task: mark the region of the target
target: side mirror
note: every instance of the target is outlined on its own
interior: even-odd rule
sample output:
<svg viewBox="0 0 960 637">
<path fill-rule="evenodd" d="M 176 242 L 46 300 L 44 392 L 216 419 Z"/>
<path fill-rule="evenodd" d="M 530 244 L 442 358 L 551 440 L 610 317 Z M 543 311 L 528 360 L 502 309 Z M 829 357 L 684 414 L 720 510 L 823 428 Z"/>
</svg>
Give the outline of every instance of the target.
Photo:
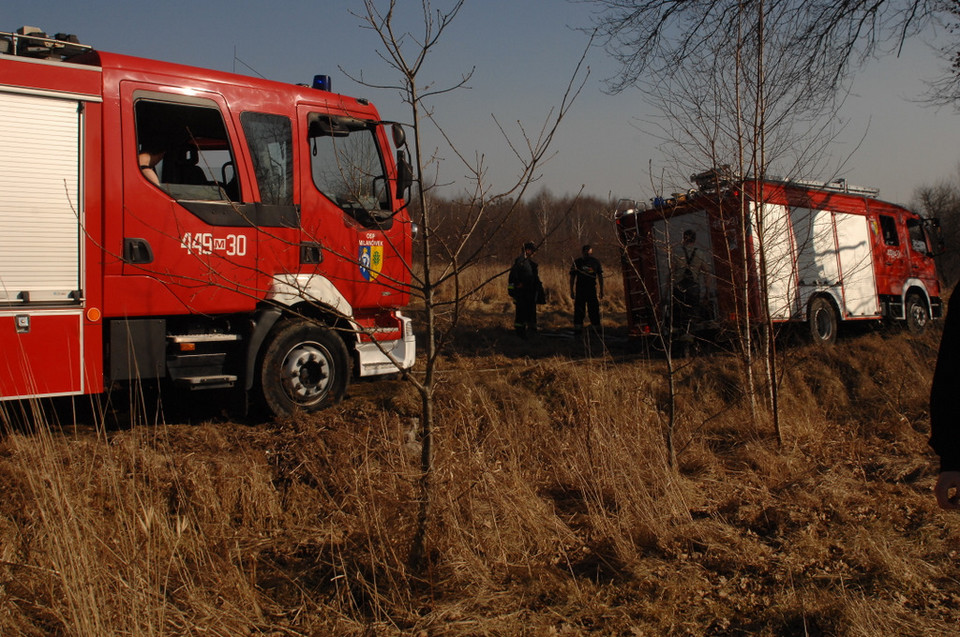
<svg viewBox="0 0 960 637">
<path fill-rule="evenodd" d="M 391 128 L 392 130 L 392 135 L 395 148 L 400 149 L 405 145 L 406 141 L 405 132 L 403 127 L 399 123 L 394 123 Z"/>
<path fill-rule="evenodd" d="M 929 256 L 933 257 L 941 255 L 945 252 L 945 245 L 942 230 L 939 219 L 935 218 L 924 219 L 923 227 L 927 240 L 927 242 L 931 249 Z"/>
<path fill-rule="evenodd" d="M 411 164 L 407 161 L 404 150 L 397 150 L 397 157 L 396 165 L 397 175 L 397 188 L 396 197 L 399 199 L 407 199 L 405 195 L 413 183 L 413 173 Z"/>
</svg>

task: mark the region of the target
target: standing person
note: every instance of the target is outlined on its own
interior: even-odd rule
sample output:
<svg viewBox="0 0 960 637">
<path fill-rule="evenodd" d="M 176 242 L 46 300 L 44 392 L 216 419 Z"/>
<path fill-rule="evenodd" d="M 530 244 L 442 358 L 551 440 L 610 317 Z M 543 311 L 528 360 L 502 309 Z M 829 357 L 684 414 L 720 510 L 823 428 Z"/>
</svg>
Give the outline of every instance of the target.
<svg viewBox="0 0 960 637">
<path fill-rule="evenodd" d="M 527 338 L 529 333 L 535 333 L 537 328 L 537 304 L 542 288 L 538 270 L 538 264 L 532 260 L 532 256 L 537 250 L 537 246 L 532 242 L 526 242 L 523 248 L 523 254 L 516 259 L 510 271 L 508 285 L 508 292 L 515 302 L 516 310 L 514 327 L 517 334 L 522 338 Z"/>
<path fill-rule="evenodd" d="M 574 300 L 574 331 L 579 334 L 582 330 L 586 311 L 589 315 L 591 325 L 596 329 L 600 327 L 600 309 L 599 300 L 604 296 L 603 273 L 601 263 L 592 254 L 592 247 L 588 245 L 583 245 L 580 257 L 575 259 L 570 271 L 570 290 L 571 296 Z"/>
<path fill-rule="evenodd" d="M 683 231 L 682 241 L 678 249 L 674 250 L 672 257 L 671 270 L 673 282 L 672 299 L 672 308 L 673 326 L 677 327 L 686 332 L 691 321 L 696 318 L 701 300 L 701 278 L 704 272 L 704 261 L 698 253 L 696 245 L 696 233 L 690 229 Z"/>
<path fill-rule="evenodd" d="M 937 501 L 941 508 L 951 510 L 960 509 L 960 397 L 960 330 L 960 299 L 960 293 L 954 293 L 949 302 L 938 354 L 931 390 L 930 403 L 931 435 L 930 444 L 940 459 L 940 471 L 934 491 Z"/>
</svg>

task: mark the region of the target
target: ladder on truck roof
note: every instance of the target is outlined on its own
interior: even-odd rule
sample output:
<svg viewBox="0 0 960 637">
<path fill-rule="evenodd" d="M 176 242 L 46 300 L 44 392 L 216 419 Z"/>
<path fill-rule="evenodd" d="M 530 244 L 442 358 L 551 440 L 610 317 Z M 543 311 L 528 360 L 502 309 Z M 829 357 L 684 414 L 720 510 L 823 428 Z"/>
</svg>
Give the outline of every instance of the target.
<svg viewBox="0 0 960 637">
<path fill-rule="evenodd" d="M 805 180 L 768 176 L 765 181 L 770 183 L 801 187 L 818 190 L 875 197 L 879 196 L 879 188 L 849 185 L 844 177 L 828 181 Z M 743 177 L 732 171 L 728 165 L 723 165 L 692 176 L 690 180 L 697 184 L 699 191 L 703 193 L 709 193 L 726 190 L 732 183 L 748 181 L 757 177 Z"/>
<path fill-rule="evenodd" d="M 839 178 L 829 182 L 825 182 L 810 180 L 796 180 L 776 178 L 768 178 L 766 181 L 779 184 L 800 186 L 812 189 L 873 197 L 877 197 L 880 192 L 878 188 L 860 186 L 848 184 L 845 178 Z"/>
</svg>

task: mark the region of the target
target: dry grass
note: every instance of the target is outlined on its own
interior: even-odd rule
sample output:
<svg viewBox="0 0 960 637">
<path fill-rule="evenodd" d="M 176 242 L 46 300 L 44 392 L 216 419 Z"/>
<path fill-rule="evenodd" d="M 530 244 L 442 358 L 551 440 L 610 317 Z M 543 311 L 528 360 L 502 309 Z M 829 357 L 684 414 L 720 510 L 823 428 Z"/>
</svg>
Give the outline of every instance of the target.
<svg viewBox="0 0 960 637">
<path fill-rule="evenodd" d="M 679 370 L 679 471 L 668 469 L 663 447 L 665 385 L 662 362 L 637 355 L 619 335 L 613 296 L 606 310 L 607 348 L 596 341 L 543 337 L 527 342 L 513 338 L 506 296 L 494 289 L 473 302 L 443 368 L 440 396 L 435 506 L 428 542 L 432 552 L 425 581 L 413 578 L 405 566 L 415 507 L 417 397 L 401 382 L 358 384 L 344 404 L 321 414 L 277 423 L 235 424 L 209 411 L 201 423 L 103 427 L 90 415 L 48 411 L 33 418 L 46 426 L 12 426 L 9 403 L 4 406 L 5 431 L 0 452 L 0 632 L 4 635 L 740 635 L 953 635 L 960 620 L 959 524 L 936 509 L 930 492 L 934 469 L 928 449 L 926 404 L 937 334 L 917 339 L 895 332 L 869 332 L 844 339 L 830 351 L 791 345 L 782 355 L 784 448 L 778 448 L 766 417 L 754 425 L 740 397 L 737 362 L 723 353 L 684 361 Z M 543 314 L 546 327 L 566 327 L 570 309 L 561 301 Z"/>
</svg>

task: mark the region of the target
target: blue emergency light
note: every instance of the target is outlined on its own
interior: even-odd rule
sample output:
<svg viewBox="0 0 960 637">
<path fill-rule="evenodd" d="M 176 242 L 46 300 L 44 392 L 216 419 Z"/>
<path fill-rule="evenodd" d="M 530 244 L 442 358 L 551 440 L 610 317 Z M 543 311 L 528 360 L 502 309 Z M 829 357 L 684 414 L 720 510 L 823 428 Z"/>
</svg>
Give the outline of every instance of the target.
<svg viewBox="0 0 960 637">
<path fill-rule="evenodd" d="M 313 81 L 313 88 L 325 91 L 331 91 L 332 85 L 330 76 L 326 75 L 315 75 Z"/>
</svg>

